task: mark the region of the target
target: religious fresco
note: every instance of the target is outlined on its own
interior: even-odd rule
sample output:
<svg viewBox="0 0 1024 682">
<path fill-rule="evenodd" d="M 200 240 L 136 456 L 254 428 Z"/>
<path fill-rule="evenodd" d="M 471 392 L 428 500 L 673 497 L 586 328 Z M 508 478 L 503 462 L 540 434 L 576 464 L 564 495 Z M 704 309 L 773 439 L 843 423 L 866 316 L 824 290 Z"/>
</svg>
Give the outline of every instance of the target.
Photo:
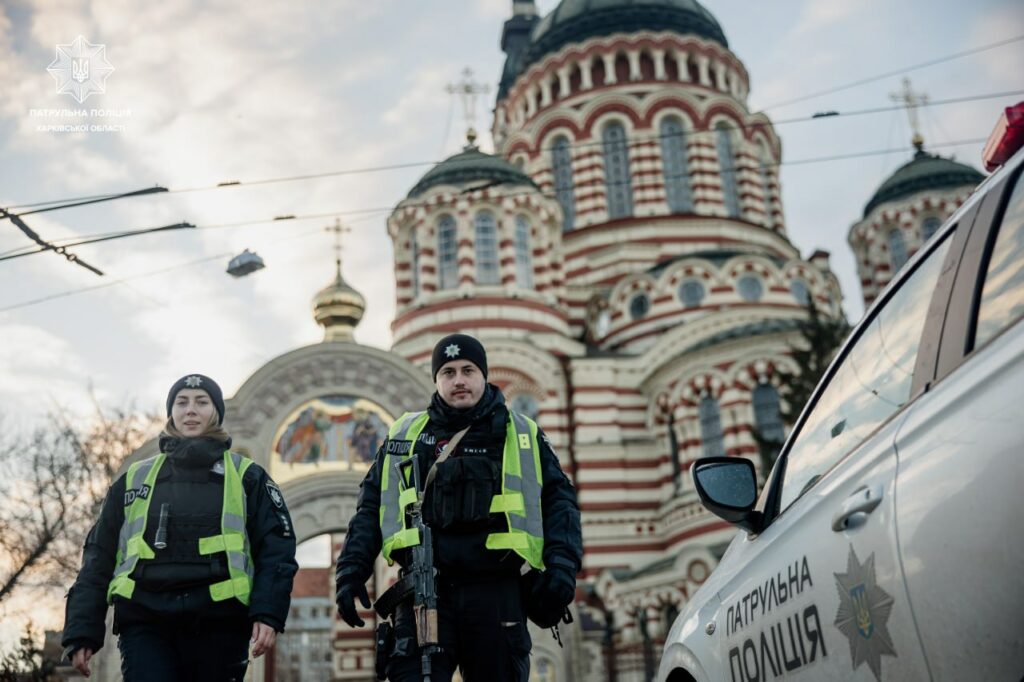
<svg viewBox="0 0 1024 682">
<path fill-rule="evenodd" d="M 352 396 L 335 395 L 317 398 L 302 405 L 284 420 L 274 441 L 272 464 L 272 473 L 278 480 L 291 478 L 313 472 L 319 469 L 348 470 L 367 470 L 374 459 L 377 449 L 386 437 L 390 425 L 394 420 L 383 408 L 369 400 Z"/>
</svg>

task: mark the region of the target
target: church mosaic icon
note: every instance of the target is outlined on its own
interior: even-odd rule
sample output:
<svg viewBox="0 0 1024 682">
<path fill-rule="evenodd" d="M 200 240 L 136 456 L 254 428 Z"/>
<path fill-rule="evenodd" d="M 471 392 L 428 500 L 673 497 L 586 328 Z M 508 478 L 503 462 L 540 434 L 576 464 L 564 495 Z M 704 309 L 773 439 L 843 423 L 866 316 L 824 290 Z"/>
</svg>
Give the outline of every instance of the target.
<svg viewBox="0 0 1024 682">
<path fill-rule="evenodd" d="M 333 469 L 366 468 L 373 460 L 377 450 L 387 435 L 389 424 L 394 420 L 383 408 L 368 400 L 351 396 L 334 395 L 315 399 L 301 406 L 286 419 L 274 444 L 275 463 L 279 463 L 289 469 L 301 465 L 330 465 Z"/>
</svg>

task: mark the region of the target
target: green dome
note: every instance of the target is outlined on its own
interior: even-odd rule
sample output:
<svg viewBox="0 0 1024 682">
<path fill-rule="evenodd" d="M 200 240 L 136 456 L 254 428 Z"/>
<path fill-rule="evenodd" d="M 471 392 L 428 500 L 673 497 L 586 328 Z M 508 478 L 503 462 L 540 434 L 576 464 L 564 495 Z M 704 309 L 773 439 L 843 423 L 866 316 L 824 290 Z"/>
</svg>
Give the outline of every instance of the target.
<svg viewBox="0 0 1024 682">
<path fill-rule="evenodd" d="M 695 0 L 561 0 L 557 7 L 537 23 L 531 33 L 529 43 L 515 59 L 506 64 L 497 99 L 502 99 L 516 76 L 548 54 L 556 52 L 567 44 L 578 43 L 597 36 L 644 31 L 675 31 L 682 34 L 691 34 L 715 41 L 727 48 L 728 43 L 721 27 L 713 15 Z"/>
<path fill-rule="evenodd" d="M 432 187 L 443 185 L 460 185 L 481 180 L 489 186 L 502 184 L 535 186 L 532 180 L 522 171 L 501 157 L 484 153 L 474 146 L 467 145 L 463 151 L 441 162 L 428 171 L 410 191 L 408 197 L 413 198 L 422 194 Z"/>
<path fill-rule="evenodd" d="M 865 217 L 876 207 L 883 203 L 903 198 L 924 190 L 934 190 L 976 185 L 984 179 L 984 175 L 972 167 L 935 155 L 930 154 L 919 149 L 912 160 L 901 167 L 882 184 L 865 207 L 864 212 Z"/>
</svg>

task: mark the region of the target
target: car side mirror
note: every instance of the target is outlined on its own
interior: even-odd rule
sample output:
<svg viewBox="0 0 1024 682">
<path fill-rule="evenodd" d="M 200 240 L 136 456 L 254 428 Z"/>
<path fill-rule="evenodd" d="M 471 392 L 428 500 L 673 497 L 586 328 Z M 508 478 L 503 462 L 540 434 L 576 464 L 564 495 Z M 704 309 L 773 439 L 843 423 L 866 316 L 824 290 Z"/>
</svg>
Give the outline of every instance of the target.
<svg viewBox="0 0 1024 682">
<path fill-rule="evenodd" d="M 757 499 L 757 484 L 754 466 L 750 460 L 742 457 L 704 457 L 695 461 L 691 467 L 691 476 L 702 504 L 710 511 L 721 518 L 752 533 L 759 533 L 763 527 L 763 515 L 753 509 Z"/>
</svg>

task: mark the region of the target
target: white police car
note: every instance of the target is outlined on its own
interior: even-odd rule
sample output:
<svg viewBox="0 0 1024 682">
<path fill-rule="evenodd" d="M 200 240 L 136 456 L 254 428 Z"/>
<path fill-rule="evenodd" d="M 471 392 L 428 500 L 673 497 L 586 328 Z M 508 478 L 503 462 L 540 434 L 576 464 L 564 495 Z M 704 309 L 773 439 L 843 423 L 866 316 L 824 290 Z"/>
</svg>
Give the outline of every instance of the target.
<svg viewBox="0 0 1024 682">
<path fill-rule="evenodd" d="M 669 632 L 658 676 L 659 682 L 798 680 L 1021 680 L 1024 675 L 1024 475 L 1024 177 L 1024 102 L 1008 109 L 985 151 L 991 175 L 900 273 L 853 331 L 808 402 L 757 500 L 754 467 L 740 457 L 700 458 L 690 470 L 702 501 L 709 510 L 747 531 L 734 538 L 716 570 L 692 599 Z"/>
</svg>

